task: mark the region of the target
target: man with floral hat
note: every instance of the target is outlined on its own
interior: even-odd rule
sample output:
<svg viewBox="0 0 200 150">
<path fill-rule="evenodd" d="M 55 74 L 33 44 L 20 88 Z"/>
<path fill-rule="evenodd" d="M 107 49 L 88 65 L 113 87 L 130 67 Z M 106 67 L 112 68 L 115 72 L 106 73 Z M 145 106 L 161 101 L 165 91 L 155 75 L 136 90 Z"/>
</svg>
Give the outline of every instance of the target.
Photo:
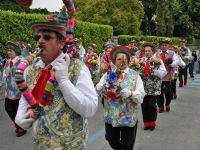
<svg viewBox="0 0 200 150">
<path fill-rule="evenodd" d="M 33 149 L 71 149 L 85 150 L 86 148 L 88 133 L 87 117 L 93 116 L 97 109 L 98 99 L 94 86 L 92 82 L 90 73 L 87 67 L 78 59 L 72 59 L 70 60 L 68 55 L 63 53 L 63 49 L 65 44 L 66 30 L 65 25 L 58 23 L 55 19 L 51 18 L 52 19 L 42 22 L 34 22 L 30 24 L 32 29 L 37 33 L 36 38 L 37 45 L 41 50 L 38 55 L 42 58 L 37 62 L 30 66 L 25 71 L 25 75 L 27 84 L 32 91 L 30 92 L 36 100 L 36 105 L 34 108 L 26 94 L 21 98 L 17 115 L 15 120 L 22 128 L 26 129 L 32 126 L 33 132 Z M 50 91 L 46 91 L 50 85 L 52 89 Z M 48 92 L 46 96 L 45 91 Z M 48 95 L 49 99 L 46 99 Z"/>
<path fill-rule="evenodd" d="M 137 128 L 137 124 L 138 120 L 136 112 L 137 112 L 137 105 L 142 103 L 143 98 L 145 93 L 144 90 L 143 83 L 138 73 L 128 67 L 130 59 L 130 51 L 131 51 L 128 47 L 124 46 L 116 46 L 111 50 L 110 55 L 112 63 L 117 67 L 113 70 L 108 70 L 108 72 L 104 74 L 100 81 L 96 86 L 98 93 L 103 96 L 104 100 L 104 115 L 106 135 L 106 139 L 109 143 L 112 148 L 116 150 L 133 150 L 134 145 L 136 137 Z"/>
<path fill-rule="evenodd" d="M 23 136 L 26 132 L 25 130 L 20 127 L 15 123 L 15 119 L 17 112 L 18 107 L 20 98 L 21 98 L 21 92 L 19 91 L 17 86 L 15 82 L 15 73 L 17 65 L 21 62 L 20 56 L 21 54 L 21 50 L 19 46 L 19 42 L 13 42 L 9 41 L 8 43 L 7 41 L 7 47 L 8 49 L 7 54 L 10 59 L 6 61 L 5 68 L 4 67 L 3 81 L 4 81 L 6 86 L 5 95 L 5 109 L 12 121 L 14 122 L 16 130 L 15 130 L 17 138 L 18 137 Z"/>
</svg>

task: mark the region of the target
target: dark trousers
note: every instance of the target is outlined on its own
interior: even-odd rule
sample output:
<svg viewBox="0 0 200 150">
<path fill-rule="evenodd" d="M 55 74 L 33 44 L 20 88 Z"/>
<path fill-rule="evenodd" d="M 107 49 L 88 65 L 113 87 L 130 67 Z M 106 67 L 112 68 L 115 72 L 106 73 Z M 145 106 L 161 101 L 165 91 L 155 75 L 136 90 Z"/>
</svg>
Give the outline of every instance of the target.
<svg viewBox="0 0 200 150">
<path fill-rule="evenodd" d="M 20 128 L 19 126 L 15 124 L 15 118 L 16 116 L 19 103 L 19 99 L 15 100 L 12 100 L 8 98 L 5 98 L 5 109 L 11 120 L 12 120 L 15 125 L 15 126 L 17 129 Z"/>
<path fill-rule="evenodd" d="M 187 81 L 187 76 L 188 72 L 187 74 L 188 66 L 184 67 L 186 68 L 181 68 L 180 66 L 179 71 L 179 80 L 180 84 L 184 85 L 183 84 L 183 80 L 182 76 L 184 76 L 184 81 L 188 82 Z"/>
<path fill-rule="evenodd" d="M 111 147 L 115 150 L 133 150 L 136 137 L 137 129 L 137 124 L 133 127 L 114 127 L 111 125 L 106 123 L 105 125 L 106 133 L 106 139 L 109 143 Z"/>
<path fill-rule="evenodd" d="M 158 96 L 149 95 L 145 95 L 145 98 L 144 96 L 143 102 L 141 106 L 142 106 L 143 122 L 152 122 L 156 121 L 157 117 L 157 104 L 156 106 L 157 102 Z"/>
<path fill-rule="evenodd" d="M 172 81 L 171 79 L 171 88 L 172 94 L 176 94 L 176 87 L 177 79 L 173 79 Z"/>
<path fill-rule="evenodd" d="M 194 68 L 195 62 L 191 62 L 190 64 L 189 62 L 189 71 L 190 77 L 194 77 L 194 73 L 192 72 L 194 72 Z"/>
<path fill-rule="evenodd" d="M 162 81 L 161 88 L 161 94 L 158 98 L 157 105 L 158 103 L 158 106 L 163 108 L 164 110 L 164 101 L 166 106 L 170 105 L 172 97 L 171 88 L 171 81 Z M 166 98 L 166 103 L 165 101 Z"/>
</svg>

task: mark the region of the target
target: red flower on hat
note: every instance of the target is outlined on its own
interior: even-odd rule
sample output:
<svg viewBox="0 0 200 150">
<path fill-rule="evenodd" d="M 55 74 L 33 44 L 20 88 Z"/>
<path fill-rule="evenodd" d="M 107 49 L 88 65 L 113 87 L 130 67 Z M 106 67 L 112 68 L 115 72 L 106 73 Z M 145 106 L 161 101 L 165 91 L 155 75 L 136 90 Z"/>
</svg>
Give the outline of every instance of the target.
<svg viewBox="0 0 200 150">
<path fill-rule="evenodd" d="M 32 4 L 32 0 L 16 0 L 17 3 L 21 5 L 26 7 L 30 7 Z"/>
</svg>

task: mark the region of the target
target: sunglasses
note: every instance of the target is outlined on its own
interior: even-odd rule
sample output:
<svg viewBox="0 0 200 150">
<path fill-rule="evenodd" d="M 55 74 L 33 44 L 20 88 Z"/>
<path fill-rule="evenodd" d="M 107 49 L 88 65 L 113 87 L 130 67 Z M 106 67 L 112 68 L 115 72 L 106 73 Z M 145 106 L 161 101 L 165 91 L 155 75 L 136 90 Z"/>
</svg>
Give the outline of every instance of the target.
<svg viewBox="0 0 200 150">
<path fill-rule="evenodd" d="M 50 41 L 48 40 L 53 39 L 57 37 L 53 37 L 47 34 L 42 35 L 44 36 L 38 35 L 35 36 L 35 41 L 39 41 L 41 37 L 46 41 Z"/>
<path fill-rule="evenodd" d="M 93 50 L 93 48 L 86 48 L 89 50 Z"/>
</svg>

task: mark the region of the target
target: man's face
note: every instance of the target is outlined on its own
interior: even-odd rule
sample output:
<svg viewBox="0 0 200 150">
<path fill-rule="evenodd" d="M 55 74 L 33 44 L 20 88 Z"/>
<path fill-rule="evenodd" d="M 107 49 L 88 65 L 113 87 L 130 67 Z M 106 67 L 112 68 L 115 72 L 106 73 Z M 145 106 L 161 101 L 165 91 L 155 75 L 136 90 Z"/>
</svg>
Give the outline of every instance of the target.
<svg viewBox="0 0 200 150">
<path fill-rule="evenodd" d="M 130 42 L 130 47 L 133 48 L 135 47 L 135 43 L 134 42 Z"/>
<path fill-rule="evenodd" d="M 12 59 L 11 60 L 15 58 L 16 56 L 16 52 L 14 50 L 10 49 L 8 49 L 7 54 L 8 58 Z"/>
<path fill-rule="evenodd" d="M 87 49 L 89 54 L 93 52 L 93 48 L 90 46 L 88 46 Z"/>
<path fill-rule="evenodd" d="M 80 40 L 79 42 L 78 40 L 75 44 L 76 47 L 79 48 L 81 44 Z"/>
<path fill-rule="evenodd" d="M 128 65 L 128 60 L 126 54 L 122 53 L 118 53 L 120 54 L 117 54 L 116 58 L 115 65 L 118 66 L 122 64 L 123 64 L 122 70 L 126 69 L 126 68 Z"/>
<path fill-rule="evenodd" d="M 146 46 L 144 49 L 145 53 L 145 55 L 147 58 L 151 58 L 153 54 L 152 48 L 150 46 Z"/>
<path fill-rule="evenodd" d="M 160 49 L 163 51 L 167 51 L 169 47 L 169 44 L 164 43 L 160 45 Z"/>
<path fill-rule="evenodd" d="M 41 51 L 39 55 L 44 63 L 47 64 L 49 64 L 57 58 L 61 53 L 64 46 L 64 40 L 60 41 L 57 39 L 56 34 L 55 32 L 44 31 L 40 31 L 37 36 L 37 47 L 38 45 L 41 49 Z"/>
<path fill-rule="evenodd" d="M 179 45 L 179 47 L 184 48 L 185 47 L 185 43 L 184 42 L 180 42 Z"/>
</svg>

